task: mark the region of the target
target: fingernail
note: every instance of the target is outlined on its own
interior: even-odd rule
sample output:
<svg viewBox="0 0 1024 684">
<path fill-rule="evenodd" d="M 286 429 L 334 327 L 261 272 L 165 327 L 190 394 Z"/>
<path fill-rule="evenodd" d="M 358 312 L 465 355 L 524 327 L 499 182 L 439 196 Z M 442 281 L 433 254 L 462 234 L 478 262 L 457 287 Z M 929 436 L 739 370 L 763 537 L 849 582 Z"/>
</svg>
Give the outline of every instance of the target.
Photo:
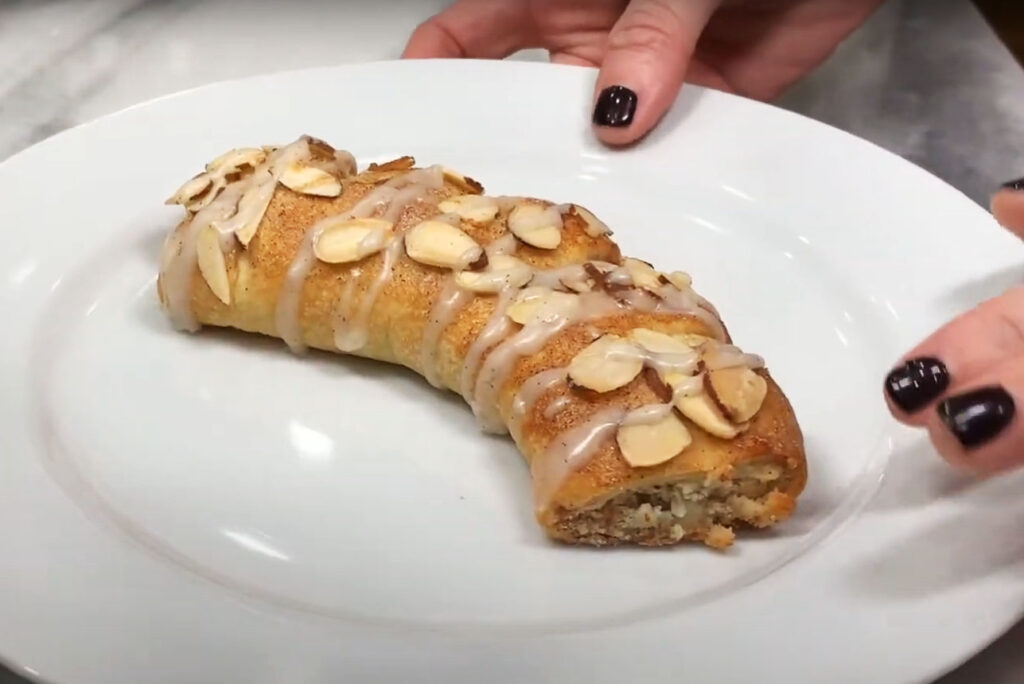
<svg viewBox="0 0 1024 684">
<path fill-rule="evenodd" d="M 1015 191 L 1024 191 L 1024 178 L 1019 178 L 1019 179 L 1007 182 L 1002 185 L 1002 189 L 1007 189 Z"/>
<path fill-rule="evenodd" d="M 1013 399 L 1002 387 L 992 386 L 978 389 L 948 398 L 938 405 L 939 417 L 964 447 L 969 448 L 980 446 L 994 437 L 1008 425 L 1016 411 Z"/>
<path fill-rule="evenodd" d="M 632 122 L 637 104 L 637 94 L 632 90 L 622 85 L 615 85 L 604 88 L 597 99 L 593 115 L 593 123 L 600 126 L 621 127 L 627 126 Z"/>
<path fill-rule="evenodd" d="M 911 413 L 924 407 L 943 393 L 949 385 L 950 379 L 947 368 L 939 359 L 931 357 L 922 357 L 909 360 L 889 373 L 885 381 L 885 388 L 892 401 L 905 412 Z"/>
</svg>

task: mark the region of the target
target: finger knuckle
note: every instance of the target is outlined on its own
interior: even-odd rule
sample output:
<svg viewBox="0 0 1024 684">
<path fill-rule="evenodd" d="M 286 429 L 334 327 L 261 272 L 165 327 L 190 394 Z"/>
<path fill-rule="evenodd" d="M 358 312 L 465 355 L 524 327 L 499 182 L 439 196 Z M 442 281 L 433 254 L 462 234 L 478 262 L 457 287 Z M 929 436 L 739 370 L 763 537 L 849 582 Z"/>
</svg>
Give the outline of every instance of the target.
<svg viewBox="0 0 1024 684">
<path fill-rule="evenodd" d="M 685 37 L 686 33 L 684 20 L 672 2 L 649 2 L 640 4 L 631 14 L 629 21 L 612 32 L 609 37 L 609 49 L 617 50 L 658 53 L 683 50 L 687 48 Z"/>
</svg>

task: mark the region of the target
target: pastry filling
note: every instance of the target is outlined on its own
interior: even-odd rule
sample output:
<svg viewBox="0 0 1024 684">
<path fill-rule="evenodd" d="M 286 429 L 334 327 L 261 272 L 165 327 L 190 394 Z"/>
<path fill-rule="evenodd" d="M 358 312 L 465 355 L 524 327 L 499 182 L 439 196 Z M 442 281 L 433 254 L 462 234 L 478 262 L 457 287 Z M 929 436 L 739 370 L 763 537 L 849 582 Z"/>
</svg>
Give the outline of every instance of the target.
<svg viewBox="0 0 1024 684">
<path fill-rule="evenodd" d="M 689 539 L 702 541 L 709 546 L 723 548 L 730 546 L 734 537 L 732 526 L 737 525 L 761 528 L 770 526 L 792 513 L 793 499 L 782 491 L 784 468 L 770 463 L 739 467 L 733 478 L 714 480 L 703 475 L 621 493 L 592 508 L 567 516 L 558 526 L 562 532 L 584 542 L 596 545 L 612 545 L 620 543 L 633 543 L 645 545 L 665 545 Z"/>
</svg>

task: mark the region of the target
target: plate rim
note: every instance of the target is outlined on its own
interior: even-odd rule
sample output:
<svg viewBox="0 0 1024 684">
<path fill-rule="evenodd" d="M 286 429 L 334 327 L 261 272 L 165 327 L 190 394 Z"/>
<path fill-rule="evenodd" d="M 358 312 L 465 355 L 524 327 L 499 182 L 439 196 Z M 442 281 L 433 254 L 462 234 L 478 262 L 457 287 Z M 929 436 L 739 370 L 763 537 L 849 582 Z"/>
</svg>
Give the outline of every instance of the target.
<svg viewBox="0 0 1024 684">
<path fill-rule="evenodd" d="M 157 103 L 201 96 L 204 92 L 238 84 L 289 78 L 294 75 L 347 72 L 411 63 L 405 60 L 378 60 L 368 62 L 277 71 L 233 79 L 225 79 L 170 93 L 131 105 L 56 133 L 14 154 L 0 162 L 0 173 L 20 164 L 27 157 L 60 144 L 68 136 L 88 135 L 91 128 L 147 108 Z M 840 134 L 848 143 L 873 149 L 899 161 L 904 166 L 940 184 L 946 194 L 955 196 L 986 216 L 984 209 L 959 190 L 920 166 L 874 143 L 843 130 L 801 114 L 766 103 L 714 90 L 728 100 L 734 98 L 756 109 L 765 108 L 794 119 L 802 126 L 822 127 L 830 135 Z M 492 68 L 536 69 L 541 71 L 558 70 L 572 70 L 578 73 L 597 74 L 595 68 L 532 62 L 477 60 L 431 60 L 443 69 L 451 64 L 480 63 Z M 997 632 L 975 647 L 966 650 L 959 659 L 936 668 L 931 678 L 939 677 L 955 669 L 978 653 L 1020 619 L 1024 612 L 1018 609 Z M 0 654 L 0 662 L 13 663 L 16 667 L 10 668 L 21 674 L 25 666 L 17 659 Z M 834 542 L 839 533 L 848 526 L 857 523 L 855 516 L 845 522 L 842 529 L 834 531 L 829 537 Z M 689 92 L 708 90 L 697 86 L 687 85 Z"/>
</svg>

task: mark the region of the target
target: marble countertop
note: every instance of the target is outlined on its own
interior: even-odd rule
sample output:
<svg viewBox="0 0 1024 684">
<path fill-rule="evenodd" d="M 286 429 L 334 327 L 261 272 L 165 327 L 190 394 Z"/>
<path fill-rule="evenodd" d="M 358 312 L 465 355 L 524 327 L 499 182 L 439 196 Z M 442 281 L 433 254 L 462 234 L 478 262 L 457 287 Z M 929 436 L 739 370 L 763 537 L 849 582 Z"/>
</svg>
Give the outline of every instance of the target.
<svg viewBox="0 0 1024 684">
<path fill-rule="evenodd" d="M 68 127 L 160 95 L 216 81 L 272 71 L 397 57 L 410 30 L 447 0 L 294 0 L 286 3 L 267 0 L 0 0 L 0 159 Z M 1000 182 L 1024 175 L 1024 73 L 970 3 L 959 0 L 891 0 L 820 69 L 780 100 L 778 104 L 864 137 L 928 169 L 983 205 Z M 1024 626 L 1023 622 L 987 650 L 942 680 L 940 684 L 1008 684 L 1024 681 Z M 22 681 L 0 667 L 0 683 Z M 543 53 L 528 50 L 515 58 L 544 59 Z M 280 35 L 299 38 L 281 42 Z"/>
</svg>

